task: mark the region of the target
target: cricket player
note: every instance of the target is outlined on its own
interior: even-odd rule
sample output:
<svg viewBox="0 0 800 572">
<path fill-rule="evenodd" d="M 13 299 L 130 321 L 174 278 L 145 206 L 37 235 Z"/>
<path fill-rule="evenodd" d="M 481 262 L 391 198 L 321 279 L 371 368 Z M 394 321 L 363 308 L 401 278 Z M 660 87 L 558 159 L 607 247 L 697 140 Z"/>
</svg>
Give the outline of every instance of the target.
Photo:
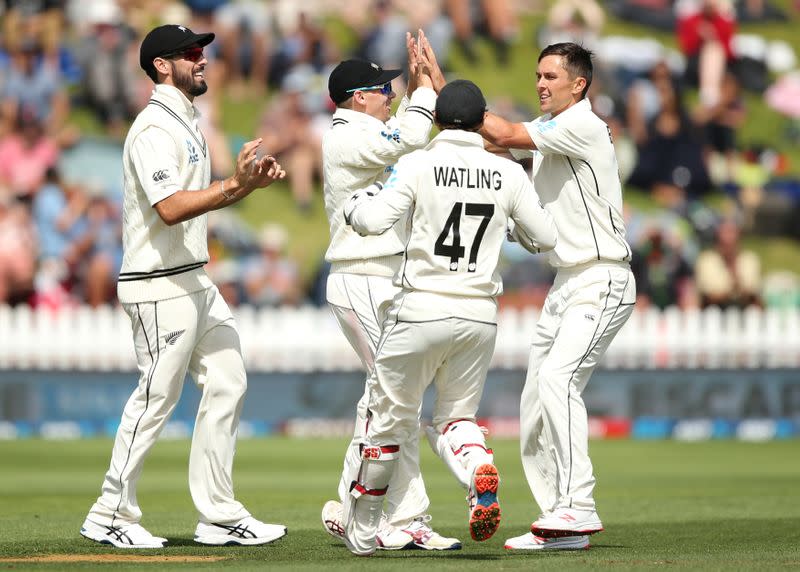
<svg viewBox="0 0 800 572">
<path fill-rule="evenodd" d="M 504 148 L 533 150 L 533 181 L 543 203 L 554 218 L 560 237 L 557 247 L 547 256 L 557 273 L 534 334 L 526 381 L 521 400 L 521 458 L 529 486 L 543 514 L 531 525 L 531 532 L 506 541 L 506 549 L 577 549 L 589 547 L 589 535 L 603 530 L 593 496 L 595 479 L 588 451 L 587 413 L 581 395 L 600 359 L 633 310 L 636 286 L 630 268 L 631 250 L 625 238 L 621 185 L 610 129 L 593 111 L 586 95 L 592 80 L 592 53 L 573 42 L 548 45 L 538 57 L 537 90 L 543 116 L 528 123 L 510 123 L 490 113 L 481 132 L 488 141 Z"/>
<path fill-rule="evenodd" d="M 332 72 L 329 79 L 329 94 L 337 107 L 330 130 L 324 135 L 322 144 L 325 206 L 330 225 L 330 244 L 325 257 L 332 264 L 327 286 L 327 300 L 343 332 L 369 374 L 374 366 L 374 357 L 386 309 L 398 290 L 392 283 L 392 276 L 399 270 L 406 241 L 406 220 L 401 220 L 381 236 L 361 237 L 345 224 L 341 209 L 354 191 L 388 179 L 398 158 L 428 143 L 436 97 L 435 84 L 440 88 L 445 82 L 429 43 L 421 31 L 417 40 L 407 33 L 406 41 L 410 74 L 408 89 L 394 117 L 390 117 L 392 101 L 395 97 L 391 82 L 402 73 L 399 69 L 385 70 L 377 64 L 361 60 L 344 60 Z M 460 540 L 441 536 L 430 527 L 427 512 L 429 503 L 419 466 L 418 436 L 411 436 L 401 454 L 400 465 L 387 502 L 385 519 L 380 531 L 380 548 L 390 550 L 405 549 L 448 550 L 461 548 Z M 354 436 L 347 449 L 338 490 L 340 501 L 330 501 L 323 507 L 322 520 L 326 530 L 336 538 L 343 539 L 342 506 L 360 465 L 360 447 L 369 418 L 367 390 L 357 404 Z"/>
<path fill-rule="evenodd" d="M 382 236 L 409 212 L 412 226 L 394 282 L 401 290 L 394 298 L 387 314 L 368 386 L 367 410 L 370 423 L 361 447 L 360 467 L 344 505 L 344 524 L 347 547 L 356 555 L 369 555 L 376 550 L 380 512 L 384 497 L 394 484 L 393 476 L 404 446 L 418 431 L 424 389 L 433 381 L 437 391 L 432 423 L 469 480 L 469 526 L 472 539 L 483 542 L 494 534 L 501 520 L 497 495 L 500 477 L 476 417 L 496 338 L 497 296 L 502 293 L 502 282 L 496 269 L 509 218 L 514 221 L 517 238 L 531 252 L 553 249 L 557 239 L 554 221 L 542 207 L 526 172 L 515 163 L 485 151 L 479 130 L 486 111 L 486 102 L 476 84 L 461 79 L 446 85 L 440 92 L 435 109 L 437 125 L 441 131 L 426 148 L 401 158 L 384 187 L 377 181 L 371 188 L 354 194 L 344 207 L 345 218 L 357 233 Z"/>
<path fill-rule="evenodd" d="M 140 46 L 140 65 L 156 85 L 152 97 L 128 131 L 123 152 L 124 188 L 123 225 L 124 256 L 118 286 L 118 298 L 130 316 L 140 379 L 123 412 L 100 496 L 90 510 L 80 532 L 88 539 L 122 548 L 161 548 L 167 539 L 154 536 L 139 524 L 142 516 L 135 489 L 146 457 L 178 402 L 187 370 L 202 390 L 189 459 L 189 487 L 199 518 L 194 538 L 197 543 L 213 545 L 270 543 L 286 534 L 286 526 L 257 521 L 233 495 L 232 468 L 239 417 L 246 388 L 246 377 L 237 329 L 228 306 L 203 269 L 208 260 L 206 212 L 233 205 L 253 191 L 286 175 L 272 156 L 255 157 L 261 139 L 245 143 L 237 157 L 234 176 L 211 183 L 209 149 L 197 124 L 199 114 L 192 101 L 208 89 L 204 78 L 207 61 L 202 49 L 215 39 L 213 33 L 196 34 L 184 26 L 166 25 L 150 30 Z"/>
</svg>

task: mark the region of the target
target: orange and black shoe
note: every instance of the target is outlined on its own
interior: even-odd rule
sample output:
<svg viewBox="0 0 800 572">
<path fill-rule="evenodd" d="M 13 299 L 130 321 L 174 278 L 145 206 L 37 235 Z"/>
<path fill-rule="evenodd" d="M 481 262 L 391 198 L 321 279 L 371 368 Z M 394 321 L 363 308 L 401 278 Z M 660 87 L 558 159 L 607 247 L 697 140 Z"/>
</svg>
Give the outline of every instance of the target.
<svg viewBox="0 0 800 572">
<path fill-rule="evenodd" d="M 487 540 L 493 536 L 499 527 L 501 516 L 501 512 L 497 496 L 500 479 L 497 468 L 492 463 L 486 463 L 477 467 L 473 474 L 468 499 L 470 512 L 469 523 L 470 532 L 472 539 L 479 542 Z"/>
</svg>

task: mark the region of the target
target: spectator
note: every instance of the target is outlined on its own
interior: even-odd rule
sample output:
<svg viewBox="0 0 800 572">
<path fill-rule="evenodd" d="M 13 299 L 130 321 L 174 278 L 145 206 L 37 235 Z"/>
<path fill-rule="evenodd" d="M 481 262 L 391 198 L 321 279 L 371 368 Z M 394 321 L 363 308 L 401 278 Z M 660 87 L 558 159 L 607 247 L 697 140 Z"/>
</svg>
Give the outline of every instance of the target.
<svg viewBox="0 0 800 572">
<path fill-rule="evenodd" d="M 6 304 L 13 305 L 27 302 L 33 291 L 33 283 L 36 264 L 36 247 L 35 232 L 30 218 L 29 211 L 25 204 L 13 199 L 9 196 L 0 194 L 0 304 Z"/>
<path fill-rule="evenodd" d="M 551 7 L 548 13 L 547 22 L 539 34 L 539 46 L 543 48 L 550 44 L 562 42 L 575 42 L 581 44 L 590 49 L 595 49 L 603 26 L 605 22 L 605 12 L 596 0 L 557 0 Z"/>
<path fill-rule="evenodd" d="M 443 13 L 441 0 L 375 0 L 373 10 L 373 23 L 363 34 L 361 44 L 356 53 L 358 57 L 371 61 L 381 62 L 384 67 L 389 68 L 401 67 L 406 64 L 407 54 L 405 48 L 405 35 L 407 31 L 421 29 L 423 30 L 438 58 L 442 61 L 446 61 L 453 32 L 453 25 Z"/>
<path fill-rule="evenodd" d="M 88 5 L 85 17 L 90 27 L 78 50 L 84 77 L 83 88 L 85 92 L 86 102 L 110 133 L 116 136 L 123 135 L 129 121 L 133 119 L 137 110 L 137 100 L 139 80 L 135 62 L 130 56 L 130 52 L 138 47 L 135 31 L 123 23 L 121 11 L 114 0 L 96 0 Z"/>
<path fill-rule="evenodd" d="M 269 75 L 270 38 L 272 27 L 272 19 L 267 3 L 260 0 L 231 0 L 218 8 L 214 15 L 221 43 L 221 57 L 227 70 L 227 88 L 234 98 L 245 96 L 257 97 L 263 95 Z"/>
<path fill-rule="evenodd" d="M 314 176 L 321 171 L 321 134 L 329 123 L 329 115 L 324 112 L 322 99 L 312 91 L 312 86 L 316 77 L 310 66 L 298 66 L 284 79 L 281 91 L 273 99 L 261 121 L 259 129 L 264 140 L 264 148 L 286 166 L 288 181 L 295 203 L 301 211 L 306 212 L 311 208 Z"/>
<path fill-rule="evenodd" d="M 284 79 L 293 67 L 303 64 L 308 64 L 317 72 L 321 72 L 330 62 L 333 58 L 335 50 L 324 29 L 317 20 L 318 16 L 304 8 L 299 8 L 296 3 L 279 2 L 276 8 L 280 31 L 282 37 L 273 55 L 270 65 L 269 83 L 275 87 L 282 86 Z"/>
<path fill-rule="evenodd" d="M 735 75 L 731 72 L 727 72 L 724 76 L 720 91 L 720 98 L 717 104 L 713 106 L 700 106 L 695 113 L 695 121 L 705 126 L 706 138 L 710 150 L 723 156 L 725 160 L 724 183 L 730 183 L 734 178 L 736 151 L 736 132 L 744 123 L 746 119 L 746 110 L 739 82 Z"/>
<path fill-rule="evenodd" d="M 707 107 L 714 107 L 719 103 L 721 86 L 726 69 L 734 60 L 734 54 L 732 41 L 736 31 L 735 13 L 730 0 L 679 0 L 676 4 L 676 30 L 678 42 L 683 53 L 687 57 L 686 78 L 690 85 L 699 87 L 700 103 Z"/>
<path fill-rule="evenodd" d="M 13 52 L 29 39 L 34 41 L 42 46 L 44 55 L 52 64 L 57 62 L 62 37 L 64 0 L 4 0 L 6 11 L 2 19 L 2 35 L 6 48 Z"/>
<path fill-rule="evenodd" d="M 85 245 L 86 252 L 82 259 L 82 264 L 79 270 L 83 297 L 90 306 L 94 307 L 116 302 L 116 282 L 122 262 L 121 222 L 118 215 L 122 208 L 97 189 L 91 194 L 86 213 L 87 230 L 81 240 Z"/>
<path fill-rule="evenodd" d="M 509 0 L 445 0 L 446 11 L 453 23 L 456 41 L 470 65 L 478 62 L 478 56 L 475 50 L 475 38 L 477 30 L 484 30 L 487 34 L 494 47 L 496 59 L 499 64 L 504 65 L 508 62 L 509 50 L 512 41 L 518 33 L 518 24 L 515 12 Z"/>
<path fill-rule="evenodd" d="M 43 58 L 40 46 L 31 38 L 21 44 L 19 50 L 11 52 L 10 63 L 0 97 L 0 114 L 7 127 L 18 121 L 23 109 L 32 110 L 36 117 L 41 119 L 47 133 L 52 136 L 63 138 L 63 143 L 67 144 L 72 142 L 74 135 L 64 128 L 69 110 L 69 101 L 57 67 Z"/>
<path fill-rule="evenodd" d="M 733 220 L 723 220 L 718 226 L 716 233 L 716 241 L 713 247 L 700 253 L 695 265 L 695 274 L 699 293 L 703 307 L 711 306 L 744 308 L 751 305 L 761 306 L 761 267 L 759 258 L 754 252 L 741 249 L 739 242 L 741 230 Z"/>
<path fill-rule="evenodd" d="M 277 306 L 285 304 L 296 305 L 301 301 L 302 293 L 297 264 L 287 256 L 285 252 L 288 236 L 285 228 L 278 224 L 266 224 L 259 233 L 259 253 L 246 263 L 243 272 L 243 283 L 246 301 L 257 306 Z"/>
<path fill-rule="evenodd" d="M 659 227 L 651 227 L 647 233 L 644 242 L 635 247 L 631 264 L 637 286 L 637 304 L 641 307 L 654 306 L 662 310 L 673 305 L 684 309 L 695 306 L 692 267 L 682 253 L 680 243 L 676 236 Z"/>
<path fill-rule="evenodd" d="M 638 147 L 639 161 L 627 183 L 650 192 L 662 206 L 681 211 L 686 209 L 688 201 L 706 193 L 710 190 L 711 184 L 703 152 L 703 141 L 684 109 L 681 97 L 674 83 L 666 78 L 656 84 L 661 107 L 656 115 L 645 128 L 634 128 L 632 121 L 632 131 L 638 135 Z M 645 122 L 637 118 L 640 124 Z"/>
<path fill-rule="evenodd" d="M 32 198 L 43 183 L 48 169 L 54 167 L 59 156 L 59 150 L 55 141 L 46 134 L 42 121 L 33 108 L 23 108 L 16 120 L 15 131 L 0 140 L 0 193 L 4 192 L 19 197 Z"/>
<path fill-rule="evenodd" d="M 48 169 L 45 183 L 33 199 L 32 212 L 39 241 L 39 251 L 38 256 L 40 265 L 49 260 L 59 261 L 63 264 L 67 263 L 71 257 L 72 243 L 83 230 L 84 216 L 89 199 L 79 186 L 63 184 L 57 169 Z"/>
<path fill-rule="evenodd" d="M 646 75 L 633 81 L 627 92 L 627 103 L 626 110 L 628 126 L 635 141 L 642 144 L 647 138 L 647 125 L 654 120 L 664 106 L 661 95 L 662 88 L 666 89 L 667 84 L 674 86 L 678 86 L 666 61 L 662 59 L 649 69 Z"/>
<path fill-rule="evenodd" d="M 644 26 L 652 27 L 666 32 L 674 30 L 675 24 L 675 17 L 673 7 L 674 0 L 607 0 L 606 4 L 609 10 L 619 18 Z"/>
<path fill-rule="evenodd" d="M 237 306 L 243 303 L 244 297 L 243 289 L 239 280 L 240 270 L 240 263 L 235 259 L 225 259 L 212 262 L 207 267 L 209 274 L 226 302 L 231 306 Z"/>
</svg>

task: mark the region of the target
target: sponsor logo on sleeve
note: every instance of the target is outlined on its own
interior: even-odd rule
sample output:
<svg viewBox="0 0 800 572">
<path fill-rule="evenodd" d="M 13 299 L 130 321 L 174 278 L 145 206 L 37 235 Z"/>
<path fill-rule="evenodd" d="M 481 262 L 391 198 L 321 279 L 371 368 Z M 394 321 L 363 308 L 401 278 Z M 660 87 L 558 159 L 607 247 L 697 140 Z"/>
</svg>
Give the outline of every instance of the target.
<svg viewBox="0 0 800 572">
<path fill-rule="evenodd" d="M 556 121 L 552 119 L 544 122 L 539 122 L 537 125 L 537 129 L 540 133 L 544 133 L 548 131 L 554 130 L 556 127 Z"/>
<path fill-rule="evenodd" d="M 160 182 L 166 180 L 170 178 L 168 170 L 158 170 L 152 173 L 152 180 L 155 182 Z"/>
<path fill-rule="evenodd" d="M 401 139 L 400 134 L 400 129 L 395 129 L 391 131 L 381 131 L 381 136 L 385 137 L 388 141 L 394 141 L 395 143 L 399 143 Z"/>
</svg>

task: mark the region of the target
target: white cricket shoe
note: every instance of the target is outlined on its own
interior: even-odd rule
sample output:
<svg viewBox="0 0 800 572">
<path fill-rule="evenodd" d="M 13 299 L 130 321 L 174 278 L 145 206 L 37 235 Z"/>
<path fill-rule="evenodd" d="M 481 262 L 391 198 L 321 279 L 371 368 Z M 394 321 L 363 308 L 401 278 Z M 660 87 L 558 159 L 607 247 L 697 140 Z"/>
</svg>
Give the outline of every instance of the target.
<svg viewBox="0 0 800 572">
<path fill-rule="evenodd" d="M 345 531 L 343 521 L 343 508 L 341 502 L 334 500 L 330 500 L 324 504 L 321 515 L 323 525 L 326 531 L 330 535 L 338 540 L 344 540 Z"/>
<path fill-rule="evenodd" d="M 559 538 L 542 538 L 529 532 L 520 536 L 511 538 L 505 541 L 504 548 L 514 550 L 571 550 L 588 549 L 590 545 L 588 536 L 584 535 L 580 536 L 567 536 Z"/>
<path fill-rule="evenodd" d="M 500 525 L 501 513 L 497 495 L 500 479 L 497 468 L 492 463 L 486 463 L 477 467 L 472 476 L 467 498 L 469 509 L 469 526 L 471 537 L 477 541 L 484 541 L 492 537 Z"/>
<path fill-rule="evenodd" d="M 430 550 L 454 550 L 461 549 L 461 543 L 458 539 L 444 537 L 435 531 L 427 524 L 431 519 L 430 515 L 419 517 L 403 528 L 395 528 L 388 523 L 386 516 L 382 515 L 381 522 L 377 537 L 378 549 L 385 550 L 419 549 Z M 341 503 L 335 500 L 329 500 L 324 506 L 322 512 L 322 521 L 326 532 L 338 540 L 344 540 L 343 509 Z"/>
<path fill-rule="evenodd" d="M 431 519 L 430 514 L 415 518 L 407 527 L 394 527 L 383 522 L 378 534 L 378 549 L 387 550 L 419 549 L 426 550 L 458 550 L 462 548 L 461 542 L 457 539 L 444 537 L 432 529 L 428 523 Z"/>
<path fill-rule="evenodd" d="M 534 535 L 546 538 L 557 538 L 569 536 L 588 535 L 603 531 L 603 525 L 595 511 L 566 508 L 559 508 L 541 516 L 531 525 L 531 531 Z"/>
<path fill-rule="evenodd" d="M 139 524 L 124 524 L 112 526 L 102 525 L 86 519 L 81 527 L 80 534 L 89 539 L 102 544 L 109 544 L 118 548 L 162 548 L 167 543 L 167 539 L 154 536 Z"/>
<path fill-rule="evenodd" d="M 194 541 L 201 544 L 212 545 L 258 545 L 270 543 L 286 535 L 288 529 L 283 525 L 263 523 L 249 515 L 237 522 L 228 524 L 199 522 L 195 531 Z"/>
</svg>

